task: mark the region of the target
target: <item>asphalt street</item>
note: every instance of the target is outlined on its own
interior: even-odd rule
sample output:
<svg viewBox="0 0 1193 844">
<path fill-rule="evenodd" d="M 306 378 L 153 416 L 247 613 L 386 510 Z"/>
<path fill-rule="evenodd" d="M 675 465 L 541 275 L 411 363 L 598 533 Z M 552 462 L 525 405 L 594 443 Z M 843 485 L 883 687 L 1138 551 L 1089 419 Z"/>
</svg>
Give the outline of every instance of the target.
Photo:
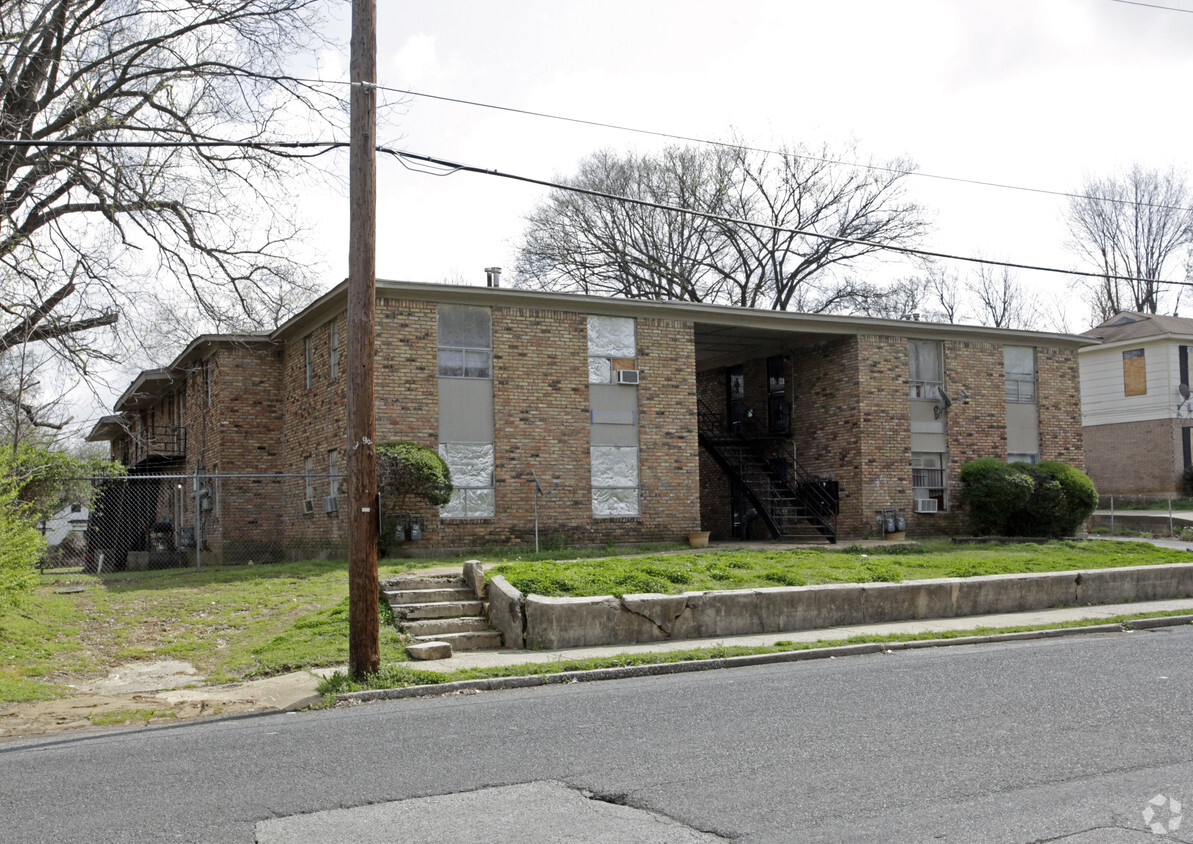
<svg viewBox="0 0 1193 844">
<path fill-rule="evenodd" d="M 210 842 L 382 841 L 621 840 L 616 823 L 649 820 L 668 832 L 657 840 L 948 842 L 1026 842 L 1061 840 L 1082 844 L 1193 839 L 1193 819 L 1183 828 L 1185 802 L 1193 799 L 1192 628 L 1165 628 L 1152 631 L 922 650 L 702 673 L 377 703 L 320 712 L 273 715 L 0 743 L 0 839 L 27 842 L 201 841 Z M 644 812 L 586 813 L 569 806 L 585 802 Z"/>
</svg>

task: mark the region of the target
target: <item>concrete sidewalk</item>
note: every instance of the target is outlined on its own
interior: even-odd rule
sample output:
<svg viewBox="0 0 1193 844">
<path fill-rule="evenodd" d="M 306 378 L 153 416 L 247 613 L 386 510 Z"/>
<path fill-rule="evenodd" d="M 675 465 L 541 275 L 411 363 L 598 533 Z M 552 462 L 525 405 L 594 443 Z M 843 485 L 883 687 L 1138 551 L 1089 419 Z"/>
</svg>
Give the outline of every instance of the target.
<svg viewBox="0 0 1193 844">
<path fill-rule="evenodd" d="M 879 636 L 895 634 L 913 634 L 1043 625 L 1072 621 L 1105 619 L 1118 615 L 1186 610 L 1193 613 L 1193 598 L 1149 602 L 1052 609 L 1036 611 L 882 623 L 799 631 L 723 637 L 715 639 L 677 640 L 631 645 L 619 645 L 548 651 L 508 650 L 456 652 L 450 659 L 409 662 L 410 667 L 446 672 L 462 669 L 552 662 L 640 653 L 663 652 L 722 646 L 770 646 L 779 641 L 801 643 L 821 641 L 845 640 L 855 636 Z"/>
</svg>

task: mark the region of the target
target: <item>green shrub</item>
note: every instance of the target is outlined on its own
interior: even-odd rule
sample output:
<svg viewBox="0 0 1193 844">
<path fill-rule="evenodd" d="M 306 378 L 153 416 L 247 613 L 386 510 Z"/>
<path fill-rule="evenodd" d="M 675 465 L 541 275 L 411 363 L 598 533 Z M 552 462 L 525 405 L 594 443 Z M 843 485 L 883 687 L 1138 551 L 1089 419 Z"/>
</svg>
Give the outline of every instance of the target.
<svg viewBox="0 0 1193 844">
<path fill-rule="evenodd" d="M 1097 507 L 1097 494 L 1092 481 L 1080 470 L 1059 462 L 1046 462 L 1036 465 L 1020 463 L 1008 464 L 994 458 L 980 458 L 964 465 L 961 470 L 962 500 L 971 530 L 977 535 L 1039 536 L 1058 537 L 1072 534 Z"/>
<path fill-rule="evenodd" d="M 1058 535 L 1072 535 L 1090 515 L 1098 508 L 1098 494 L 1092 481 L 1084 472 L 1061 462 L 1046 461 L 1039 464 L 1039 468 L 1050 471 L 1063 490 L 1064 506 L 1058 525 L 1059 531 Z"/>
<path fill-rule="evenodd" d="M 1035 488 L 1032 479 L 1016 471 L 1015 467 L 995 458 L 979 458 L 963 465 L 959 474 L 961 485 L 961 505 L 966 511 L 970 530 L 976 535 L 1009 535 L 1008 522 L 1012 515 L 1026 509 Z"/>
<path fill-rule="evenodd" d="M 449 467 L 436 450 L 426 446 L 406 441 L 389 441 L 376 444 L 378 489 L 387 497 L 399 498 L 410 496 L 422 499 L 435 506 L 442 506 L 450 501 L 453 490 Z"/>
</svg>

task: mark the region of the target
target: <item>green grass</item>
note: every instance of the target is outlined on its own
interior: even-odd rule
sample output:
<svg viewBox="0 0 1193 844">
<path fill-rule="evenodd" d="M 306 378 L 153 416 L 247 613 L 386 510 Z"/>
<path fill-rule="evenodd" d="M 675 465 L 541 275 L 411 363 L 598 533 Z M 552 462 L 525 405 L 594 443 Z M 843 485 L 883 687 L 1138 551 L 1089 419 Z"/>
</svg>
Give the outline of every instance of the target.
<svg viewBox="0 0 1193 844">
<path fill-rule="evenodd" d="M 0 701 L 43 699 L 69 693 L 68 684 L 107 674 L 112 666 L 133 660 L 173 658 L 190 661 L 210 682 L 229 682 L 346 662 L 347 654 L 347 575 L 344 561 L 308 561 L 251 566 L 224 566 L 184 571 L 121 573 L 102 578 L 60 574 L 43 576 L 43 584 L 22 598 L 18 606 L 0 610 Z M 381 652 L 384 661 L 398 661 L 405 657 L 401 638 L 391 625 L 382 627 Z M 382 577 L 409 568 L 414 560 L 382 565 Z M 86 588 L 81 593 L 59 594 L 56 589 L 81 584 Z"/>
<path fill-rule="evenodd" d="M 998 628 L 986 627 L 947 631 L 854 636 L 846 639 L 827 639 L 810 642 L 777 641 L 772 646 L 726 646 L 655 652 L 628 653 L 609 657 L 563 660 L 442 672 L 413 669 L 404 665 L 389 665 L 376 675 L 358 680 L 347 677 L 342 671 L 322 680 L 317 689 L 325 697 L 325 704 L 332 705 L 337 695 L 358 691 L 400 688 L 421 685 L 436 685 L 466 680 L 543 675 L 608 668 L 720 659 L 738 656 L 800 651 L 869 643 L 885 644 L 924 640 L 945 640 L 967 637 L 1057 629 L 1066 629 L 1108 624 L 1120 624 L 1129 629 L 1131 622 L 1146 618 L 1166 617 L 1189 614 L 1187 609 L 1173 611 L 1117 615 L 1110 617 Z"/>
<path fill-rule="evenodd" d="M 659 554 L 636 557 L 570 561 L 553 560 L 509 562 L 494 567 L 488 574 L 501 574 L 519 591 L 547 596 L 599 596 L 649 592 L 671 594 L 692 591 L 837 583 L 886 582 L 942 577 L 969 577 L 994 574 L 1043 572 L 1171 563 L 1189 561 L 1186 552 L 1139 543 L 1069 542 L 1034 544 L 957 546 L 948 541 L 875 548 L 850 547 L 838 550 L 813 550 L 776 547 L 764 550 L 719 549 L 698 553 Z"/>
</svg>

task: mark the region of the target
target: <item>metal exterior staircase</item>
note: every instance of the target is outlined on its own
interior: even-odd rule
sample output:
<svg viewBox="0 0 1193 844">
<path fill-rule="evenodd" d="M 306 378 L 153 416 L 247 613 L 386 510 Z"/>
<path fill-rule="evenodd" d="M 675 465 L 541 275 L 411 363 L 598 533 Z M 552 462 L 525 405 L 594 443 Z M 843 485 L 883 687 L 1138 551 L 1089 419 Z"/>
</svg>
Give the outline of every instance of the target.
<svg viewBox="0 0 1193 844">
<path fill-rule="evenodd" d="M 774 437 L 758 430 L 748 420 L 734 425 L 732 430 L 725 430 L 720 416 L 702 401 L 698 408 L 700 444 L 729 478 L 737 483 L 774 538 L 787 539 L 826 539 L 831 544 L 837 540 L 836 519 L 840 509 L 836 482 L 813 476 L 789 457 L 775 458 L 767 455 L 764 445 L 774 441 Z"/>
</svg>

